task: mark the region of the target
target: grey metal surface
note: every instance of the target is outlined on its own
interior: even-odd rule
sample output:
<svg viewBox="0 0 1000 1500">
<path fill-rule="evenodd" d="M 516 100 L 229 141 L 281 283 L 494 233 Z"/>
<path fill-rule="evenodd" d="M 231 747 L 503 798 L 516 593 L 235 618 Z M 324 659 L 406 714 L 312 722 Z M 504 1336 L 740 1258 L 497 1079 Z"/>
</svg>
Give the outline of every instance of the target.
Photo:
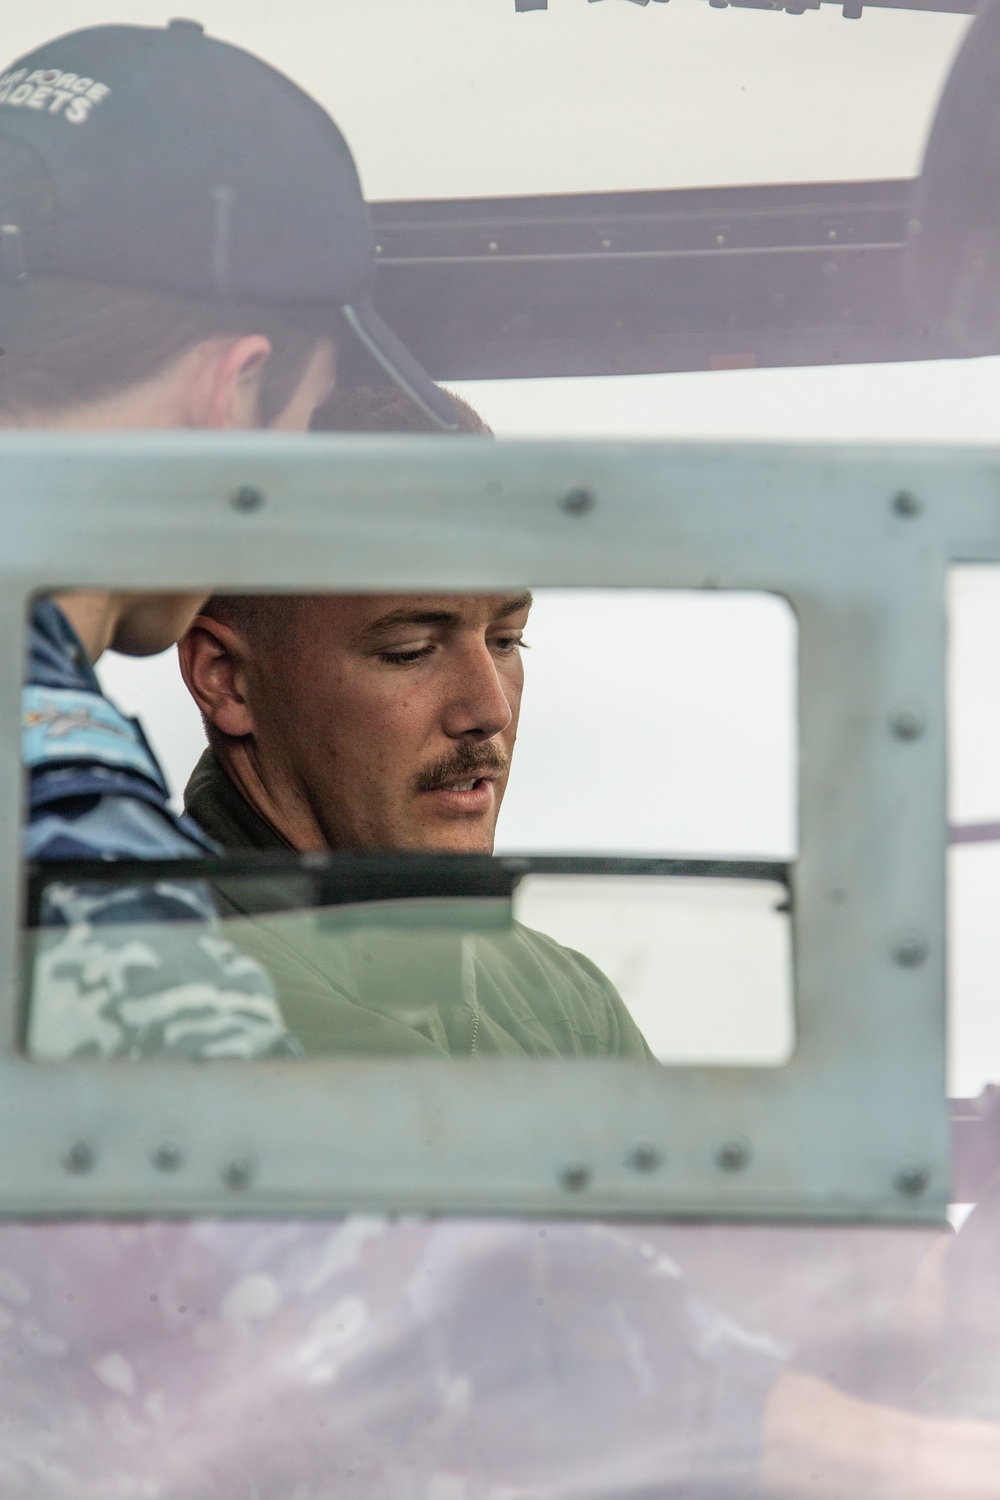
<svg viewBox="0 0 1000 1500">
<path fill-rule="evenodd" d="M 0 1014 L 0 1212 L 321 1212 L 354 1209 L 760 1216 L 935 1221 L 948 1201 L 948 1139 L 944 1076 L 944 574 L 948 560 L 1000 560 L 1000 470 L 994 451 L 504 442 L 178 435 L 81 438 L 13 434 L 0 441 L 0 573 Z M 785 594 L 799 616 L 801 853 L 794 875 L 798 1052 L 783 1070 L 663 1069 L 622 1064 L 334 1062 L 217 1066 L 30 1063 L 14 1053 L 20 797 L 17 724 L 25 602 L 34 591 L 66 586 L 312 590 L 490 589 L 528 584 L 763 589 Z"/>
<path fill-rule="evenodd" d="M 945 331 L 913 316 L 903 298 L 903 271 L 916 179 L 790 184 L 376 203 L 372 207 L 379 262 L 378 309 L 439 380 L 555 376 L 616 375 L 656 371 L 877 362 L 954 356 Z"/>
</svg>

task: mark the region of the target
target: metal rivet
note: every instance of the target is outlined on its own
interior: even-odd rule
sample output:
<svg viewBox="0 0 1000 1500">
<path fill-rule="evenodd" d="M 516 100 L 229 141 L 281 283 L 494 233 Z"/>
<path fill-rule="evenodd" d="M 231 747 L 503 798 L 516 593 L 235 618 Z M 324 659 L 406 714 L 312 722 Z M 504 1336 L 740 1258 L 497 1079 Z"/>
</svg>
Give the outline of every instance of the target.
<svg viewBox="0 0 1000 1500">
<path fill-rule="evenodd" d="M 231 497 L 231 504 L 234 509 L 243 512 L 249 512 L 260 508 L 264 502 L 263 492 L 257 487 L 253 485 L 241 485 Z"/>
<path fill-rule="evenodd" d="M 578 516 L 586 514 L 596 506 L 596 499 L 591 491 L 581 486 L 570 490 L 563 496 L 559 503 L 561 509 L 569 515 Z"/>
<path fill-rule="evenodd" d="M 662 1161 L 662 1153 L 654 1146 L 648 1143 L 640 1143 L 633 1148 L 626 1158 L 626 1165 L 638 1172 L 651 1172 L 657 1169 Z"/>
<path fill-rule="evenodd" d="M 79 1141 L 71 1145 L 63 1159 L 64 1165 L 67 1171 L 79 1175 L 89 1172 L 95 1164 L 96 1156 L 93 1148 L 87 1141 Z"/>
<path fill-rule="evenodd" d="M 922 512 L 923 506 L 919 497 L 909 490 L 905 489 L 898 491 L 892 501 L 892 508 L 896 514 L 905 517 L 914 517 Z"/>
<path fill-rule="evenodd" d="M 837 230 L 832 229 L 827 232 L 827 242 L 835 242 L 837 239 Z"/>
<path fill-rule="evenodd" d="M 178 1145 L 172 1142 L 163 1142 L 151 1152 L 151 1163 L 158 1171 L 171 1172 L 178 1170 L 184 1163 L 184 1153 Z"/>
<path fill-rule="evenodd" d="M 718 248 L 724 246 L 726 242 L 726 236 L 720 233 L 715 236 L 715 244 Z"/>
<path fill-rule="evenodd" d="M 923 716 L 916 709 L 902 709 L 893 715 L 890 721 L 890 728 L 893 735 L 897 738 L 904 741 L 911 741 L 917 739 L 924 733 L 925 723 Z"/>
<path fill-rule="evenodd" d="M 379 255 L 383 254 L 383 247 L 380 243 L 376 243 L 374 248 L 375 250 L 375 254 Z"/>
<path fill-rule="evenodd" d="M 898 965 L 905 967 L 914 967 L 920 965 L 927 957 L 928 949 L 926 939 L 917 929 L 908 929 L 898 934 L 892 942 L 892 958 Z"/>
<path fill-rule="evenodd" d="M 605 251 L 610 250 L 612 243 L 611 239 L 607 238 L 603 238 L 601 242 L 601 249 Z"/>
<path fill-rule="evenodd" d="M 254 1174 L 254 1164 L 249 1157 L 236 1157 L 226 1163 L 222 1170 L 222 1178 L 225 1185 L 234 1190 L 239 1190 L 249 1186 Z"/>
<path fill-rule="evenodd" d="M 591 1172 L 589 1167 L 581 1163 L 571 1163 L 564 1168 L 560 1174 L 560 1182 L 564 1189 L 572 1192 L 581 1191 L 587 1188 L 591 1179 Z"/>
<path fill-rule="evenodd" d="M 735 1139 L 724 1143 L 719 1149 L 716 1156 L 717 1164 L 721 1170 L 732 1173 L 744 1170 L 749 1164 L 751 1157 L 750 1148 L 745 1142 Z"/>
<path fill-rule="evenodd" d="M 487 246 L 489 253 L 496 253 L 498 250 L 498 242 L 494 241 L 490 241 Z"/>
<path fill-rule="evenodd" d="M 928 1185 L 930 1178 L 928 1170 L 924 1167 L 916 1165 L 908 1165 L 899 1172 L 895 1180 L 895 1187 L 900 1194 L 907 1197 L 916 1197 L 922 1194 Z"/>
</svg>

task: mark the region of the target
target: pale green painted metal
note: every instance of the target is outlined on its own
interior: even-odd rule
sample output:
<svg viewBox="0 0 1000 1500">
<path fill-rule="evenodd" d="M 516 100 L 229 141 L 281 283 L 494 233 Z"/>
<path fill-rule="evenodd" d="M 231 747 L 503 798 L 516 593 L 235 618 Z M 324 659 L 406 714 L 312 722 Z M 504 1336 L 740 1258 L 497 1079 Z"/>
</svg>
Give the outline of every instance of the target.
<svg viewBox="0 0 1000 1500">
<path fill-rule="evenodd" d="M 796 1217 L 936 1221 L 948 1197 L 948 1135 L 944 1091 L 944 576 L 948 560 L 1000 560 L 1000 456 L 990 451 L 629 444 L 532 444 L 451 439 L 172 435 L 115 437 L 7 436 L 0 441 L 0 515 L 2 519 L 0 681 L 0 1213 L 312 1213 L 350 1209 Z M 664 1069 L 618 1064 L 329 1061 L 261 1065 L 33 1064 L 14 1053 L 20 792 L 17 731 L 25 601 L 34 591 L 61 586 L 307 590 L 505 589 L 526 584 L 761 589 L 783 593 L 797 611 L 800 636 L 800 854 L 795 877 L 797 1056 L 785 1070 Z M 184 1149 L 182 1169 L 157 1173 L 151 1158 L 164 1140 Z M 917 713 L 926 728 L 917 738 L 896 738 L 891 721 L 902 709 Z M 628 1163 L 644 1143 L 664 1153 L 658 1169 L 640 1172 Z M 78 1141 L 92 1148 L 91 1170 L 67 1170 L 67 1154 Z M 253 510 L 234 507 L 233 495 L 249 484 L 264 498 Z M 566 495 L 583 489 L 594 505 L 563 507 Z"/>
</svg>

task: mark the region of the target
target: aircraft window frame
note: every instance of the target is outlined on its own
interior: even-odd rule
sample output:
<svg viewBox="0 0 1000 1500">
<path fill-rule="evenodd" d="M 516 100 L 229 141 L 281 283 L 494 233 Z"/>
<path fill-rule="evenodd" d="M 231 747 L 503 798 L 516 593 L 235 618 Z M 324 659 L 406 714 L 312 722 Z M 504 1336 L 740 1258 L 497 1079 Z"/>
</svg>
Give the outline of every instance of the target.
<svg viewBox="0 0 1000 1500">
<path fill-rule="evenodd" d="M 360 1210 L 794 1218 L 942 1222 L 948 1197 L 948 1113 L 944 1085 L 944 889 L 945 869 L 944 574 L 949 561 L 1000 560 L 990 455 L 969 450 L 451 441 L 434 438 L 183 434 L 156 436 L 7 435 L 0 441 L 7 548 L 0 564 L 0 713 L 0 904 L 0 1125 L 10 1146 L 0 1164 L 0 1213 L 303 1213 Z M 792 871 L 798 1050 L 787 1068 L 660 1068 L 631 1063 L 419 1063 L 327 1059 L 236 1065 L 33 1063 L 17 1052 L 21 778 L 17 733 L 25 612 L 33 595 L 60 587 L 270 590 L 494 590 L 526 585 L 767 590 L 788 599 L 799 623 L 800 855 Z M 159 1171 L 162 1143 L 183 1136 L 184 1170 Z M 644 1144 L 659 1152 L 656 1170 L 637 1169 Z"/>
</svg>

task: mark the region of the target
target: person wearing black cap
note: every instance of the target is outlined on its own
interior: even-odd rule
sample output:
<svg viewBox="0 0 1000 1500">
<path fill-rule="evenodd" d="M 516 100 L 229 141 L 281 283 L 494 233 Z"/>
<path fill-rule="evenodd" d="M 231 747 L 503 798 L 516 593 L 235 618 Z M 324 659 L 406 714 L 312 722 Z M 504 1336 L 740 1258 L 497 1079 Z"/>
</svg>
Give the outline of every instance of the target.
<svg viewBox="0 0 1000 1500">
<path fill-rule="evenodd" d="M 448 430 L 460 424 L 455 408 L 377 314 L 370 299 L 375 274 L 374 237 L 349 147 L 334 122 L 314 100 L 276 70 L 239 48 L 205 36 L 198 22 L 174 19 L 165 29 L 124 26 L 95 27 L 54 39 L 0 75 L 0 265 L 7 372 L 0 383 L 0 411 L 18 405 L 31 416 L 139 383 L 191 345 L 191 336 L 295 329 L 313 348 L 322 335 L 353 337 L 436 426 Z M 81 341 L 106 312 L 99 288 L 153 295 L 150 307 L 180 315 L 170 348 L 166 335 L 139 337 L 114 369 L 88 361 Z M 61 348 L 36 349 L 30 337 L 58 307 L 72 323 Z M 34 404 L 27 372 L 43 372 Z M 67 371 L 61 386 L 52 366 Z"/>
<path fill-rule="evenodd" d="M 39 47 L 0 76 L 0 427 L 58 429 L 277 427 L 302 431 L 333 387 L 336 346 L 357 339 L 427 420 L 446 430 L 458 425 L 455 408 L 379 318 L 370 301 L 375 269 L 373 237 L 351 152 L 333 120 L 297 86 L 256 57 L 205 35 L 198 22 L 180 20 L 165 27 L 101 26 L 71 33 Z M 192 822 L 171 812 L 165 781 L 142 731 L 103 696 L 92 666 L 107 647 L 139 656 L 164 650 L 181 636 L 203 596 L 75 592 L 40 601 L 34 612 L 23 716 L 23 750 L 30 777 L 26 854 L 34 859 L 198 856 L 214 848 Z M 48 952 L 37 966 L 28 1048 L 44 1056 L 159 1052 L 242 1057 L 293 1050 L 263 973 L 224 971 L 198 942 L 172 952 L 124 993 L 108 982 L 107 1004 L 94 1008 L 95 989 L 115 968 L 59 950 L 60 975 L 74 971 L 86 992 L 47 1005 L 39 983 L 57 960 Z M 98 927 L 91 894 L 62 886 L 43 913 L 43 923 L 78 931 L 83 911 L 92 949 Z M 213 913 L 194 883 L 175 900 L 133 900 L 129 919 L 162 922 Z M 200 984 L 183 1025 L 159 1003 L 164 992 Z M 88 1005 L 97 1019 L 81 1032 L 78 1013 Z"/>
</svg>

